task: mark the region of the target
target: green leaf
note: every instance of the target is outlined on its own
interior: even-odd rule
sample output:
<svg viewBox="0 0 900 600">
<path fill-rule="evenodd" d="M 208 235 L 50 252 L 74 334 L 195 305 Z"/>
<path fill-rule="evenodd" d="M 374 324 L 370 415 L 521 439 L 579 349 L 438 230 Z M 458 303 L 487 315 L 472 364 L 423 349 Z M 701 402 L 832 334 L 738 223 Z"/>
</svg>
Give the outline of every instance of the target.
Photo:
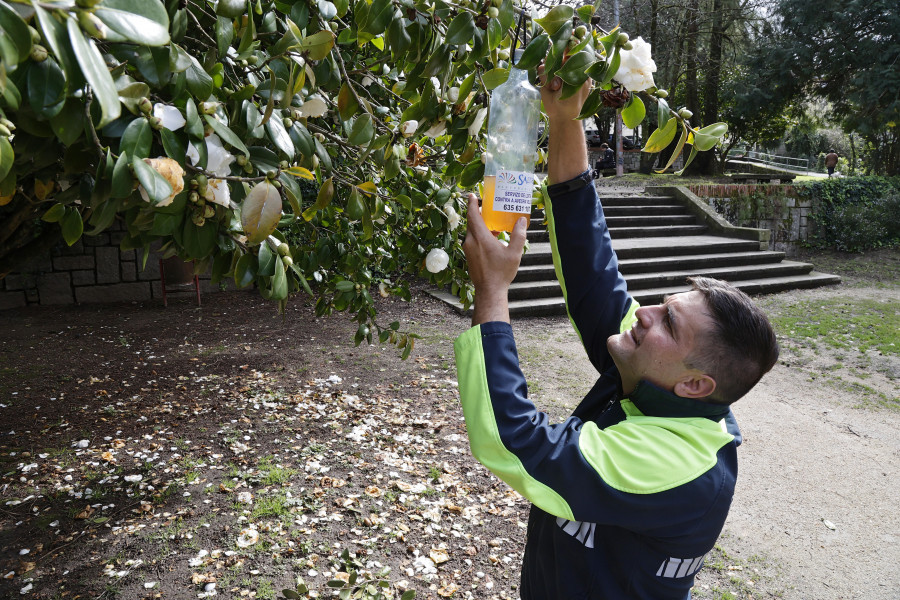
<svg viewBox="0 0 900 600">
<path fill-rule="evenodd" d="M 328 178 L 321 185 L 317 195 L 317 199 L 314 205 L 305 210 L 302 215 L 306 221 L 310 221 L 318 211 L 327 207 L 333 198 L 334 194 L 334 186 L 332 178 Z"/>
<path fill-rule="evenodd" d="M 300 51 L 308 53 L 310 59 L 315 60 L 321 60 L 327 57 L 334 45 L 335 35 L 329 30 L 323 30 L 313 34 L 310 36 L 304 37 L 300 45 Z"/>
<path fill-rule="evenodd" d="M 562 66 L 557 73 L 565 82 L 574 86 L 579 86 L 585 82 L 588 78 L 586 71 L 595 61 L 593 52 L 582 51 L 571 56 Z"/>
<path fill-rule="evenodd" d="M 465 188 L 470 188 L 483 179 L 485 166 L 480 160 L 476 160 L 466 166 L 466 167 L 460 176 L 460 185 Z"/>
<path fill-rule="evenodd" d="M 676 146 L 675 150 L 670 157 L 666 165 L 660 170 L 656 170 L 657 173 L 663 173 L 675 162 L 682 151 L 688 135 L 688 127 L 685 122 L 681 122 L 682 128 L 682 133 Z"/>
<path fill-rule="evenodd" d="M 621 56 L 617 47 L 613 52 L 612 58 L 607 60 L 607 67 L 603 77 L 600 81 L 600 85 L 605 85 L 610 82 L 618 71 L 621 61 Z"/>
<path fill-rule="evenodd" d="M 278 189 L 268 181 L 263 181 L 256 184 L 247 195 L 243 202 L 241 212 L 241 220 L 243 231 L 247 236 L 249 245 L 254 245 L 264 241 L 276 228 L 282 214 L 282 201 Z"/>
<path fill-rule="evenodd" d="M 234 27 L 231 18 L 220 16 L 216 19 L 215 30 L 218 51 L 220 56 L 224 56 L 232 42 L 234 37 Z"/>
<path fill-rule="evenodd" d="M 457 15 L 453 20 L 448 28 L 445 43 L 456 45 L 468 42 L 474 34 L 476 26 L 471 12 L 465 11 Z"/>
<path fill-rule="evenodd" d="M 27 26 L 18 13 L 4 2 L 0 2 L 0 48 L 1 52 L 6 42 L 8 49 L 1 54 L 6 65 L 15 65 L 29 57 L 32 47 L 32 38 Z"/>
<path fill-rule="evenodd" d="M 15 84 L 7 78 L 5 82 L 0 87 L 0 97 L 8 106 L 14 110 L 18 110 L 21 103 L 21 94 Z"/>
<path fill-rule="evenodd" d="M 602 103 L 601 89 L 598 88 L 591 91 L 581 108 L 581 112 L 576 119 L 581 120 L 590 117 L 597 113 Z"/>
<path fill-rule="evenodd" d="M 276 300 L 285 300 L 288 296 L 288 290 L 287 279 L 283 262 L 281 256 L 276 255 L 275 260 L 275 266 L 274 273 L 271 284 L 271 299 Z"/>
<path fill-rule="evenodd" d="M 302 596 L 295 591 L 290 589 L 283 589 L 282 592 L 286 599 L 291 600 L 301 600 Z"/>
<path fill-rule="evenodd" d="M 132 114 L 138 115 L 141 114 L 139 107 L 140 99 L 150 96 L 150 86 L 143 82 L 129 81 L 128 77 L 121 77 L 116 80 L 117 88 L 117 92 L 120 100 Z"/>
<path fill-rule="evenodd" d="M 186 51 L 176 44 L 172 42 L 169 47 L 170 51 L 169 69 L 174 73 L 180 73 L 186 71 L 192 64 L 189 56 Z"/>
<path fill-rule="evenodd" d="M 487 36 L 487 44 L 489 50 L 494 50 L 499 46 L 503 39 L 504 31 L 498 19 L 491 19 L 488 21 Z"/>
<path fill-rule="evenodd" d="M 662 98 L 657 98 L 657 121 L 658 125 L 666 122 L 669 117 L 669 106 L 666 100 Z"/>
<path fill-rule="evenodd" d="M 545 17 L 533 20 L 537 23 L 551 36 L 565 23 L 571 21 L 574 14 L 574 10 L 571 6 L 565 5 L 558 5 L 549 11 Z"/>
<path fill-rule="evenodd" d="M 550 46 L 550 39 L 547 34 L 543 33 L 531 40 L 523 52 L 518 62 L 514 66 L 519 69 L 526 70 L 536 67 L 545 57 Z"/>
<path fill-rule="evenodd" d="M 192 98 L 188 98 L 186 102 L 185 111 L 186 124 L 185 128 L 189 135 L 198 140 L 203 139 L 204 135 L 204 127 L 196 106 Z"/>
<path fill-rule="evenodd" d="M 482 80 L 484 83 L 486 89 L 490 91 L 502 84 L 506 82 L 509 76 L 509 69 L 495 68 L 482 75 Z"/>
<path fill-rule="evenodd" d="M 590 5 L 584 5 L 575 10 L 578 17 L 583 23 L 590 24 L 591 18 L 593 15 L 595 10 L 594 6 Z"/>
<path fill-rule="evenodd" d="M 187 86 L 193 97 L 203 100 L 205 100 L 212 94 L 213 86 L 213 79 L 193 56 L 191 56 L 191 66 L 185 71 Z"/>
<path fill-rule="evenodd" d="M 10 171 L 14 161 L 15 155 L 13 148 L 7 137 L 0 137 L 0 181 L 4 181 Z"/>
<path fill-rule="evenodd" d="M 355 119 L 348 135 L 348 142 L 359 147 L 366 144 L 373 138 L 375 130 L 371 115 L 364 113 Z"/>
<path fill-rule="evenodd" d="M 249 155 L 249 152 L 239 137 L 230 129 L 219 120 L 210 115 L 203 115 L 205 120 L 219 136 L 222 140 L 234 148 L 240 151 L 245 155 Z"/>
<path fill-rule="evenodd" d="M 68 246 L 72 246 L 82 236 L 83 230 L 83 222 L 82 217 L 79 211 L 73 208 L 67 208 L 61 220 L 61 226 L 63 238 Z"/>
<path fill-rule="evenodd" d="M 624 125 L 629 128 L 632 129 L 636 128 L 643 120 L 646 114 L 646 109 L 642 100 L 636 95 L 632 93 L 630 103 L 623 108 L 622 113 L 621 112 Z"/>
<path fill-rule="evenodd" d="M 359 109 L 359 104 L 356 99 L 350 86 L 349 82 L 345 81 L 340 88 L 337 101 L 339 114 L 344 121 L 349 120 Z"/>
<path fill-rule="evenodd" d="M 142 159 L 135 158 L 132 162 L 132 167 L 137 178 L 140 183 L 153 203 L 157 203 L 169 197 L 172 193 L 172 187 L 162 175 Z"/>
<path fill-rule="evenodd" d="M 148 157 L 153 142 L 152 130 L 147 119 L 139 117 L 130 122 L 122 135 L 119 147 L 120 152 L 125 152 L 133 158 L 143 158 Z"/>
<path fill-rule="evenodd" d="M 116 162 L 113 170 L 110 195 L 113 198 L 126 198 L 130 196 L 134 188 L 134 178 L 130 169 L 130 158 L 127 152 L 122 151 Z"/>
<path fill-rule="evenodd" d="M 281 118 L 271 118 L 266 122 L 265 127 L 271 140 L 280 151 L 290 159 L 292 159 L 296 153 L 295 148 L 290 136 L 284 126 Z"/>
<path fill-rule="evenodd" d="M 664 126 L 656 129 L 651 135 L 642 151 L 649 153 L 654 153 L 659 152 L 668 146 L 674 138 L 677 128 L 678 119 L 673 117 L 668 120 Z"/>
<path fill-rule="evenodd" d="M 169 43 L 169 19 L 165 8 L 159 0 L 104 0 L 95 9 L 94 14 L 112 30 L 119 34 L 127 40 L 137 44 L 148 46 L 161 46 Z"/>
<path fill-rule="evenodd" d="M 194 259 L 202 259 L 207 258 L 216 247 L 216 242 L 218 235 L 217 224 L 212 220 L 207 220 L 202 227 L 198 227 L 189 219 L 185 219 L 182 235 L 182 241 L 184 250 L 187 258 Z"/>
<path fill-rule="evenodd" d="M 693 145 L 690 153 L 688 158 L 683 165 L 681 170 L 675 172 L 674 174 L 679 176 L 682 175 L 687 168 L 692 162 L 698 153 L 697 145 Z"/>
<path fill-rule="evenodd" d="M 182 133 L 163 128 L 159 133 L 162 141 L 166 156 L 175 160 L 184 167 L 188 144 L 186 138 Z"/>
<path fill-rule="evenodd" d="M 71 46 L 83 73 L 85 78 L 93 89 L 94 101 L 99 104 L 102 116 L 96 127 L 100 128 L 119 117 L 121 108 L 116 87 L 104 60 L 92 39 L 85 38 L 76 20 L 71 16 L 67 21 L 67 27 Z"/>
<path fill-rule="evenodd" d="M 238 288 L 244 288 L 250 285 L 256 278 L 257 261 L 255 256 L 251 254 L 244 254 L 239 258 L 235 267 L 234 278 L 235 283 Z"/>
<path fill-rule="evenodd" d="M 36 3 L 31 5 L 35 11 L 43 36 L 53 51 L 53 55 L 59 60 L 66 74 L 67 87 L 73 90 L 82 87 L 85 82 L 85 77 L 80 68 L 77 59 L 70 43 L 66 25 L 62 23 Z"/>
<path fill-rule="evenodd" d="M 257 275 L 261 277 L 272 277 L 275 273 L 275 259 L 277 255 L 271 248 L 268 243 L 263 243 L 259 245 L 258 260 L 258 270 Z"/>
<path fill-rule="evenodd" d="M 66 99 L 65 94 L 66 83 L 64 74 L 53 58 L 48 58 L 40 63 L 32 62 L 28 65 L 27 78 L 27 92 L 29 105 L 37 114 L 46 119 L 50 119 L 60 113 L 64 107 Z"/>
<path fill-rule="evenodd" d="M 303 167 L 297 166 L 293 166 L 283 171 L 283 172 L 297 177 L 311 181 L 315 181 L 315 176 L 307 169 Z"/>
<path fill-rule="evenodd" d="M 411 589 L 406 591 L 401 595 L 400 600 L 414 600 L 414 599 L 416 595 L 416 591 Z"/>
<path fill-rule="evenodd" d="M 59 113 L 50 120 L 50 126 L 61 142 L 67 146 L 71 146 L 74 142 L 84 134 L 84 106 L 81 101 L 75 98 L 69 98 Z"/>
<path fill-rule="evenodd" d="M 51 223 L 59 222 L 64 216 L 66 212 L 66 207 L 62 204 L 56 204 L 47 210 L 41 218 L 43 221 Z"/>
</svg>

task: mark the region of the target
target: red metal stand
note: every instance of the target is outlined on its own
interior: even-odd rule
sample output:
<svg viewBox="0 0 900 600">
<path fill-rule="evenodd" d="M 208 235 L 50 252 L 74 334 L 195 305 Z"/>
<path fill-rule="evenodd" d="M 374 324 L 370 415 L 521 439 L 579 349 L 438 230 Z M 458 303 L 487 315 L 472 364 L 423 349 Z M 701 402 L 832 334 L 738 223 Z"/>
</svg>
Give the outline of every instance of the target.
<svg viewBox="0 0 900 600">
<path fill-rule="evenodd" d="M 193 285 L 196 296 L 198 306 L 201 306 L 201 302 L 199 284 L 199 277 L 194 273 L 189 280 L 179 279 L 180 273 L 170 273 L 170 278 L 167 283 L 166 271 L 164 262 L 161 258 L 159 262 L 161 278 L 161 285 L 164 307 L 167 307 L 167 301 L 168 287 L 177 288 L 184 288 L 188 286 Z M 189 263 L 193 268 L 193 260 Z"/>
</svg>

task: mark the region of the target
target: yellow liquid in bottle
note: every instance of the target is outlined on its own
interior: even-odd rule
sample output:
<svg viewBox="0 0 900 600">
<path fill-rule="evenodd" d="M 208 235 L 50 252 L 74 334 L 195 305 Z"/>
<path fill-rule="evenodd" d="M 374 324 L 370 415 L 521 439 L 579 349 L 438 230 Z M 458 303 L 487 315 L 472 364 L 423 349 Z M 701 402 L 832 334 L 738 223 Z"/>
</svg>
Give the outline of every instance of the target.
<svg viewBox="0 0 900 600">
<path fill-rule="evenodd" d="M 495 186 L 496 176 L 485 176 L 483 181 L 482 202 L 482 216 L 487 226 L 492 232 L 497 233 L 504 231 L 511 232 L 520 217 L 525 217 L 526 221 L 526 229 L 530 222 L 530 214 L 526 213 L 522 213 L 499 211 L 495 211 L 493 208 L 495 192 Z"/>
</svg>

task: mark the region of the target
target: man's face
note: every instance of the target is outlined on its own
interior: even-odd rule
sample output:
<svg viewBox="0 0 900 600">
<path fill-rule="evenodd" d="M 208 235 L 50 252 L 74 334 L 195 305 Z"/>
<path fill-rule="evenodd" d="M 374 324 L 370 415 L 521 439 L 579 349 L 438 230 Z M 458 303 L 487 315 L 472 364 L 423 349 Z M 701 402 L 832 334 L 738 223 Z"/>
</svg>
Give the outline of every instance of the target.
<svg viewBox="0 0 900 600">
<path fill-rule="evenodd" d="M 638 308 L 636 312 L 637 321 L 629 331 L 608 337 L 607 346 L 622 378 L 623 390 L 626 394 L 632 392 L 637 384 L 642 379 L 682 396 L 691 396 L 693 392 L 684 390 L 682 382 L 687 378 L 701 376 L 700 372 L 688 367 L 685 362 L 703 339 L 705 334 L 713 329 L 713 322 L 708 313 L 705 297 L 698 290 L 668 296 L 663 304 Z"/>
</svg>

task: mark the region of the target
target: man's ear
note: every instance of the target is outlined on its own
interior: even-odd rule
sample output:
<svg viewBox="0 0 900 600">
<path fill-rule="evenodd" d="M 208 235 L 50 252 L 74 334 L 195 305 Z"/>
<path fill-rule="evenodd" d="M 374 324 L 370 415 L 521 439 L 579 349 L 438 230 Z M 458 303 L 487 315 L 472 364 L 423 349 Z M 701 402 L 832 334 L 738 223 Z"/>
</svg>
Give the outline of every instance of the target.
<svg viewBox="0 0 900 600">
<path fill-rule="evenodd" d="M 676 383 L 673 390 L 676 395 L 688 398 L 701 399 L 710 395 L 716 390 L 716 382 L 711 376 L 703 374 L 698 371 L 687 371 Z"/>
</svg>

